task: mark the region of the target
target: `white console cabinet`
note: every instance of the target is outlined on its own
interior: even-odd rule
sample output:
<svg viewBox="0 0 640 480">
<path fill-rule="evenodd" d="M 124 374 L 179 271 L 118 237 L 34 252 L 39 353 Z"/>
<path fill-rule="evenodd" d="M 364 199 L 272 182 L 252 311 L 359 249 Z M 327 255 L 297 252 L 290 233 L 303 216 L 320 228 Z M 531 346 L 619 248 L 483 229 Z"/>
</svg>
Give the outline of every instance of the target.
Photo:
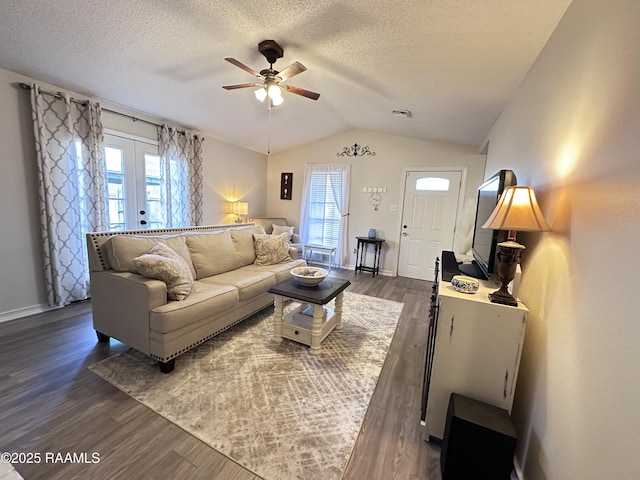
<svg viewBox="0 0 640 480">
<path fill-rule="evenodd" d="M 429 376 L 425 380 L 427 386 L 426 415 L 425 421 L 428 438 L 443 439 L 449 396 L 453 392 L 505 409 L 510 413 L 514 396 L 525 332 L 528 310 L 520 301 L 517 307 L 491 303 L 487 294 L 498 289 L 492 282 L 482 282 L 478 292 L 473 294 L 458 293 L 449 283 L 440 279 L 435 298 L 436 305 L 430 344 L 431 352 L 427 352 Z"/>
</svg>

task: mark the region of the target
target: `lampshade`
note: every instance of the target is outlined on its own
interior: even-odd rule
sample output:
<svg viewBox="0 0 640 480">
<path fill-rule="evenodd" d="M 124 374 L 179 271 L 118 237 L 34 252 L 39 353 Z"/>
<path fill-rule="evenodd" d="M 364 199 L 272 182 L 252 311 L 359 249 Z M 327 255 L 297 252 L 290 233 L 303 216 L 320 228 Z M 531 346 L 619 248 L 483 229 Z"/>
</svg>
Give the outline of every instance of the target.
<svg viewBox="0 0 640 480">
<path fill-rule="evenodd" d="M 491 215 L 482 227 L 498 230 L 521 231 L 550 231 L 551 229 L 547 223 L 538 205 L 533 187 L 529 186 L 514 186 L 505 188 L 497 205 Z"/>
<path fill-rule="evenodd" d="M 248 203 L 244 202 L 233 202 L 232 205 L 232 213 L 236 215 L 247 215 L 248 213 Z"/>
</svg>

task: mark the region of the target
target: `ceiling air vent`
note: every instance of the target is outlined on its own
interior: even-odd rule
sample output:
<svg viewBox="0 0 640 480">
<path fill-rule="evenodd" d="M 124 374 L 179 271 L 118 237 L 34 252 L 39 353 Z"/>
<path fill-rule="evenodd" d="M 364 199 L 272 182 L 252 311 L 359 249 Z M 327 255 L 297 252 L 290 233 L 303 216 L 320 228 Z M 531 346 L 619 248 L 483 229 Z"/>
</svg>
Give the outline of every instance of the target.
<svg viewBox="0 0 640 480">
<path fill-rule="evenodd" d="M 397 117 L 410 118 L 412 116 L 410 111 L 408 110 L 403 110 L 395 109 L 393 110 L 392 111 L 393 115 Z"/>
</svg>

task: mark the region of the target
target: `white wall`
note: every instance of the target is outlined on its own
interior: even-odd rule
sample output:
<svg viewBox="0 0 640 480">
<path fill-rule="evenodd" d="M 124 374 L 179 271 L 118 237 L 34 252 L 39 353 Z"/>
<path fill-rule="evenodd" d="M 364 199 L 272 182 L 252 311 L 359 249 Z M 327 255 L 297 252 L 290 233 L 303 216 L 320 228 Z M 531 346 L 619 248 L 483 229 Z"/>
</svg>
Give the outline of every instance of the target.
<svg viewBox="0 0 640 480">
<path fill-rule="evenodd" d="M 349 253 L 356 247 L 355 236 L 366 236 L 370 228 L 377 228 L 380 237 L 385 239 L 381 268 L 383 274 L 394 275 L 397 270 L 398 243 L 400 238 L 401 202 L 401 191 L 404 180 L 402 174 L 404 168 L 413 167 L 467 167 L 466 201 L 474 205 L 471 213 L 475 212 L 476 188 L 484 179 L 485 156 L 477 154 L 477 148 L 365 131 L 351 131 L 270 156 L 268 162 L 268 183 L 267 212 L 269 216 L 283 216 L 298 230 L 305 163 L 348 163 L 352 164 L 349 228 Z M 282 172 L 293 172 L 292 201 L 280 200 L 280 177 Z M 337 153 L 355 143 L 369 147 L 376 156 L 338 157 Z M 367 186 L 387 187 L 387 193 L 382 194 L 382 203 L 376 212 L 369 202 L 369 193 L 362 193 L 362 188 Z M 473 221 L 467 208 L 461 218 L 460 232 L 466 231 Z M 350 254 L 350 266 L 355 266 L 355 255 Z M 392 204 L 398 206 L 398 211 L 391 211 Z"/>
<path fill-rule="evenodd" d="M 558 479 L 637 479 L 640 471 L 638 432 L 640 428 L 640 337 L 638 281 L 640 226 L 640 59 L 640 3 L 636 0 L 574 0 L 557 28 L 491 132 L 486 171 L 513 167 L 520 183 L 535 185 L 543 211 L 555 232 L 550 234 L 518 235 L 527 246 L 520 296 L 531 310 L 513 413 L 519 436 L 518 456 L 527 480 Z"/>
<path fill-rule="evenodd" d="M 34 140 L 32 124 L 29 91 L 19 88 L 20 83 L 34 83 L 33 79 L 0 69 L 0 151 L 0 163 L 2 170 L 0 177 L 0 226 L 0 311 L 0 322 L 47 310 L 42 270 L 42 260 Z M 267 193 L 265 180 L 267 173 L 267 156 L 231 145 L 204 134 L 203 160 L 204 188 L 204 224 L 231 223 L 234 217 L 227 214 L 225 208 L 225 200 L 242 200 L 260 208 L 265 204 Z M 105 127 L 152 139 L 157 139 L 155 127 L 104 112 L 103 123 Z M 158 119 L 101 101 L 104 107 L 151 121 L 161 123 Z M 58 91 L 63 89 L 34 80 L 49 90 Z M 74 98 L 85 98 L 74 94 Z"/>
</svg>

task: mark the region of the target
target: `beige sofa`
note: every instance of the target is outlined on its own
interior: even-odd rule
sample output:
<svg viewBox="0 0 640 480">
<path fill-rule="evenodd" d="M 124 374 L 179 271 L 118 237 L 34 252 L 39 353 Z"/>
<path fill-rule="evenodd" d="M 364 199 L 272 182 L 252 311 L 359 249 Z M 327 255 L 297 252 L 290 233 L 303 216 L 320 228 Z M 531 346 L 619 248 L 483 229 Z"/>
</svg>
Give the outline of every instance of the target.
<svg viewBox="0 0 640 480">
<path fill-rule="evenodd" d="M 112 337 L 148 355 L 159 362 L 161 369 L 165 374 L 174 368 L 176 357 L 257 312 L 273 304 L 273 295 L 266 293 L 269 287 L 290 277 L 290 269 L 305 264 L 303 259 L 292 259 L 298 253 L 284 243 L 284 239 L 260 234 L 264 230 L 251 224 L 236 225 L 220 225 L 174 229 L 118 232 L 96 232 L 87 234 L 87 242 L 92 298 L 93 322 L 99 341 L 106 342 Z M 160 275 L 153 269 L 148 270 L 143 260 L 157 260 L 157 255 L 148 254 L 152 248 L 162 254 L 170 253 L 171 259 L 159 262 L 162 266 Z M 176 266 L 182 275 L 175 274 L 170 266 Z M 168 246 L 159 249 L 158 243 Z M 194 280 L 189 285 L 189 276 Z"/>
<path fill-rule="evenodd" d="M 259 217 L 248 220 L 257 226 L 261 226 L 265 230 L 266 234 L 273 234 L 273 225 L 284 227 L 288 227 L 289 226 L 286 218 L 276 217 Z M 296 252 L 296 256 L 292 256 L 292 258 L 303 258 L 303 247 L 300 241 L 299 234 L 294 232 L 289 241 L 290 247 L 294 248 Z"/>
</svg>

